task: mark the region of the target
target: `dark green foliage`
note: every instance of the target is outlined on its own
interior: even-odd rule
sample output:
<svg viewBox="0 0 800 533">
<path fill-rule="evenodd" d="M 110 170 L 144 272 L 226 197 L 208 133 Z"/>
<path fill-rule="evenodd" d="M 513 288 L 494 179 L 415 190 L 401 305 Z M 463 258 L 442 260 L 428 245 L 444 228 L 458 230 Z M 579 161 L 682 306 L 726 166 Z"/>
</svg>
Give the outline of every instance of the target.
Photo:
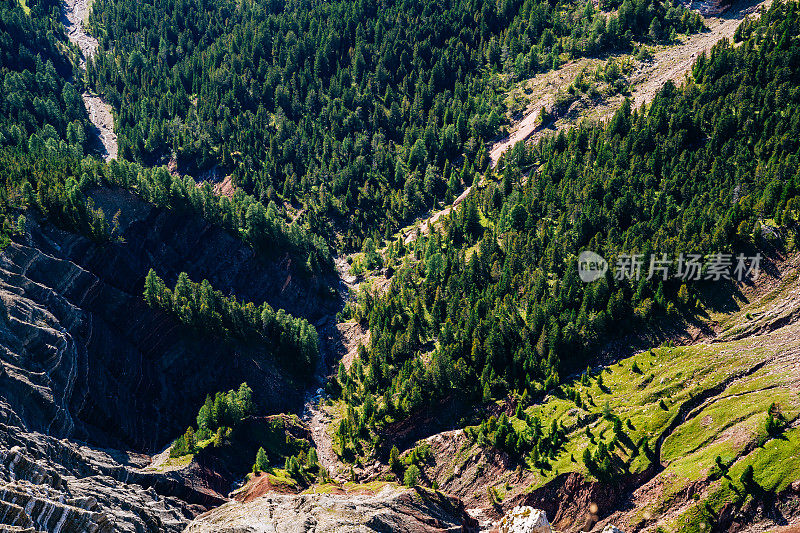
<svg viewBox="0 0 800 533">
<path fill-rule="evenodd" d="M 252 398 L 252 390 L 244 382 L 237 390 L 231 390 L 226 393 L 220 392 L 213 396 L 207 395 L 204 403 L 197 415 L 198 434 L 203 440 L 211 435 L 216 433 L 219 428 L 231 428 L 235 426 L 244 418 L 253 414 L 255 409 Z"/>
<path fill-rule="evenodd" d="M 405 486 L 410 487 L 416 486 L 419 481 L 420 475 L 420 470 L 415 464 L 411 464 L 406 470 L 403 478 L 403 482 Z"/>
<path fill-rule="evenodd" d="M 269 461 L 266 452 L 263 447 L 260 447 L 257 453 L 255 462 L 253 466 L 253 473 L 257 474 L 261 472 L 265 472 L 269 467 Z"/>
<path fill-rule="evenodd" d="M 266 302 L 258 307 L 251 302 L 245 303 L 238 302 L 233 296 L 227 297 L 213 288 L 206 279 L 201 283 L 192 282 L 184 271 L 180 274 L 172 291 L 168 289 L 161 278 L 151 269 L 146 276 L 143 295 L 145 302 L 152 307 L 160 308 L 175 315 L 185 324 L 214 335 L 230 336 L 268 342 L 277 357 L 286 367 L 298 372 L 306 372 L 313 369 L 319 355 L 319 344 L 317 330 L 305 319 L 293 317 L 281 309 L 276 312 Z"/>
<path fill-rule="evenodd" d="M 437 231 L 414 241 L 409 265 L 396 270 L 389 290 L 366 300 L 358 314 L 370 328 L 370 342 L 362 358 L 364 378 L 348 373 L 342 398 L 357 405 L 368 395 L 375 397 L 376 412 L 397 420 L 454 395 L 479 403 L 514 393 L 534 397 L 557 386 L 563 359 L 573 368 L 584 363 L 596 345 L 611 335 L 674 317 L 687 298 L 680 281 L 614 279 L 610 271 L 602 279 L 586 285 L 578 278 L 575 258 L 581 249 L 592 249 L 611 261 L 621 252 L 698 253 L 751 251 L 761 240 L 754 227 L 759 218 L 779 220 L 791 235 L 797 232 L 800 156 L 800 39 L 782 40 L 783 33 L 800 34 L 798 10 L 777 2 L 761 19 L 762 28 L 736 49 L 723 41 L 697 60 L 692 79 L 684 89 L 667 82 L 647 111 L 623 107 L 606 127 L 582 126 L 545 140 L 500 163 L 498 175 L 487 171 L 486 186 L 474 192 Z M 506 193 L 503 181 L 519 182 L 520 168 L 538 169 L 525 182 Z M 434 276 L 426 272 L 429 257 L 442 255 L 441 273 Z M 475 226 L 476 212 L 494 226 Z M 374 427 L 383 423 L 376 413 Z M 511 216 L 518 206 L 524 214 Z"/>
<path fill-rule="evenodd" d="M 196 441 L 203 441 L 213 437 L 212 443 L 213 447 L 220 447 L 233 428 L 244 418 L 252 414 L 255 410 L 252 399 L 252 391 L 245 382 L 236 390 L 231 390 L 226 393 L 218 392 L 213 398 L 209 393 L 197 416 L 197 432 L 190 426 L 184 435 L 180 436 L 173 444 L 170 450 L 171 457 L 176 457 L 196 452 Z"/>
<path fill-rule="evenodd" d="M 768 411 L 765 423 L 765 428 L 766 434 L 770 437 L 777 437 L 783 432 L 786 426 L 786 419 L 779 409 L 777 404 L 773 403 Z"/>
<path fill-rule="evenodd" d="M 193 428 L 189 427 L 184 434 L 179 437 L 172 445 L 169 456 L 174 458 L 195 453 L 197 449 L 196 445 L 195 434 Z"/>
<path fill-rule="evenodd" d="M 404 461 L 405 464 L 410 465 L 414 464 L 421 465 L 425 464 L 432 456 L 430 445 L 426 442 L 425 442 L 414 448 L 405 456 Z"/>
<path fill-rule="evenodd" d="M 26 15 L 17 0 L 1 0 L 0 5 L 0 103 L 0 147 L 9 146 L 25 151 L 46 151 L 81 157 L 86 146 L 87 116 L 80 94 L 80 88 L 67 81 L 72 73 L 72 65 L 62 51 L 66 46 L 66 38 L 59 20 L 60 4 L 51 1 L 31 2 L 31 15 Z"/>
<path fill-rule="evenodd" d="M 709 473 L 709 479 L 716 480 L 722 477 L 730 478 L 727 474 L 730 466 L 724 462 L 720 456 L 715 457 L 715 465 L 711 469 Z"/>
<path fill-rule="evenodd" d="M 399 475 L 402 469 L 402 465 L 399 459 L 399 451 L 397 447 L 393 446 L 390 451 L 389 462 L 390 469 L 394 472 Z"/>
<path fill-rule="evenodd" d="M 289 477 L 304 485 L 310 484 L 314 479 L 317 474 L 321 473 L 320 465 L 318 464 L 316 452 L 314 448 L 310 448 L 308 454 L 304 451 L 302 451 L 296 455 L 289 456 L 285 459 L 284 468 Z"/>
<path fill-rule="evenodd" d="M 19 232 L 19 211 L 32 208 L 42 215 L 44 219 L 60 227 L 85 235 L 99 243 L 108 242 L 119 238 L 114 219 L 109 221 L 104 212 L 95 206 L 88 193 L 101 179 L 103 164 L 90 159 L 80 160 L 70 153 L 50 152 L 43 148 L 28 152 L 15 148 L 0 148 L 0 165 L 7 192 L 0 194 L 0 220 L 2 224 L 0 231 L 0 246 L 4 246 L 9 235 Z"/>
<path fill-rule="evenodd" d="M 80 95 L 80 88 L 67 81 L 72 73 L 72 64 L 62 52 L 66 46 L 66 38 L 59 20 L 60 4 L 52 0 L 28 1 L 31 12 L 27 16 L 17 0 L 2 0 L 0 4 L 0 132 L 0 174 L 5 184 L 0 198 L 0 249 L 6 245 L 13 234 L 23 232 L 25 224 L 20 225 L 20 211 L 34 207 L 48 220 L 63 228 L 84 234 L 100 242 L 111 240 L 113 230 L 101 210 L 96 209 L 86 195 L 87 189 L 95 184 L 99 162 L 81 161 L 86 145 L 87 116 Z"/>
<path fill-rule="evenodd" d="M 561 452 L 567 439 L 565 430 L 554 419 L 548 428 L 542 428 L 538 418 L 527 419 L 522 429 L 518 431 L 504 412 L 499 418 L 491 417 L 480 424 L 477 428 L 471 427 L 466 429 L 466 434 L 475 442 L 483 446 L 490 445 L 509 454 L 513 458 L 520 461 L 527 460 L 531 468 L 549 469 L 551 460 Z"/>
<path fill-rule="evenodd" d="M 501 4 L 486 0 L 364 2 L 338 1 L 314 4 L 189 0 L 154 2 L 98 0 L 93 6 L 92 26 L 108 52 L 98 54 L 88 69 L 88 79 L 108 98 L 120 115 L 117 126 L 122 156 L 149 162 L 174 152 L 179 163 L 194 173 L 217 165 L 233 175 L 234 183 L 265 202 L 272 200 L 303 201 L 313 231 L 334 238 L 331 221 L 342 229 L 345 246 L 357 250 L 364 236 L 383 237 L 431 205 L 460 189 L 447 164 L 463 155 L 480 171 L 487 164 L 483 142 L 494 136 L 504 120 L 499 73 L 513 80 L 558 66 L 565 58 L 589 55 L 615 47 L 628 48 L 633 38 L 660 39 L 670 31 L 697 31 L 699 18 L 670 2 L 658 0 L 627 0 L 616 15 L 596 12 L 590 2 L 507 0 Z"/>
<path fill-rule="evenodd" d="M 294 256 L 294 260 L 304 267 L 306 273 L 311 274 L 332 269 L 330 250 L 321 237 L 311 233 L 308 227 L 297 222 L 287 222 L 277 206 L 271 202 L 266 207 L 255 199 L 239 190 L 230 198 L 215 194 L 208 182 L 199 187 L 192 178 L 172 176 L 164 167 L 149 168 L 125 161 L 112 160 L 102 177 L 105 183 L 130 189 L 145 200 L 157 206 L 183 212 L 194 213 L 222 227 L 249 244 L 259 253 L 271 257 L 289 252 Z"/>
<path fill-rule="evenodd" d="M 239 236 L 260 252 L 273 255 L 288 251 L 301 260 L 297 263 L 310 273 L 331 269 L 330 252 L 322 239 L 308 232 L 305 225 L 287 222 L 274 205 L 267 207 L 240 191 L 230 199 L 214 195 L 209 186 L 199 187 L 191 180 L 173 177 L 164 169 L 147 169 L 122 161 L 113 161 L 107 166 L 80 160 L 88 146 L 87 133 L 90 127 L 80 93 L 79 80 L 65 81 L 74 73 L 70 61 L 61 51 L 66 48 L 66 38 L 59 20 L 61 4 L 51 0 L 30 2 L 32 15 L 26 16 L 16 0 L 3 0 L 0 4 L 0 101 L 0 147 L 3 151 L 2 169 L 26 179 L 33 194 L 42 189 L 37 198 L 51 220 L 67 228 L 86 234 L 99 241 L 107 241 L 113 237 L 113 223 L 85 197 L 86 189 L 102 182 L 134 189 L 146 200 L 162 207 L 195 212 Z M 25 154 L 30 154 L 30 161 L 24 161 Z"/>
<path fill-rule="evenodd" d="M 620 463 L 611 452 L 614 441 L 609 444 L 600 441 L 593 455 L 587 447 L 584 451 L 583 461 L 590 474 L 602 481 L 610 481 L 619 475 L 624 473 L 624 464 Z"/>
</svg>

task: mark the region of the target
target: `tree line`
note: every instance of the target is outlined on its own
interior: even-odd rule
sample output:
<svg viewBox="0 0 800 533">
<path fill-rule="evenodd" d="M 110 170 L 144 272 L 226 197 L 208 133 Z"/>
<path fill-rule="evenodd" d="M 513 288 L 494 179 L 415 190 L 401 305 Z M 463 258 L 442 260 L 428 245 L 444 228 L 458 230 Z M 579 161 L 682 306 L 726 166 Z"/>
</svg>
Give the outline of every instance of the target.
<svg viewBox="0 0 800 533">
<path fill-rule="evenodd" d="M 159 207 L 193 213 L 223 228 L 250 245 L 263 256 L 273 258 L 282 252 L 290 252 L 307 274 L 316 274 L 329 271 L 333 268 L 330 249 L 321 237 L 312 233 L 307 226 L 296 221 L 287 222 L 286 213 L 271 201 L 266 206 L 253 197 L 238 189 L 231 198 L 216 194 L 208 183 L 198 185 L 190 176 L 174 176 L 164 166 L 150 167 L 126 161 L 112 160 L 101 176 L 102 183 L 118 186 L 131 190 L 143 199 Z"/>
<path fill-rule="evenodd" d="M 170 450 L 170 457 L 179 457 L 190 454 L 196 453 L 199 447 L 210 444 L 215 447 L 222 446 L 234 427 L 238 425 L 243 419 L 255 413 L 256 409 L 252 397 L 252 390 L 246 383 L 242 383 L 238 389 L 226 392 L 218 392 L 214 395 L 208 394 L 196 417 L 197 429 L 189 426 L 184 434 L 178 437 L 172 444 Z"/>
<path fill-rule="evenodd" d="M 197 283 L 190 280 L 186 272 L 180 273 L 173 288 L 169 289 L 154 270 L 150 269 L 145 279 L 143 297 L 150 307 L 161 309 L 173 315 L 186 325 L 212 335 L 232 336 L 247 340 L 265 341 L 273 351 L 277 361 L 296 373 L 313 373 L 319 354 L 319 339 L 315 328 L 306 319 L 293 317 L 282 309 L 275 311 L 265 302 L 258 306 L 251 302 L 241 303 L 233 296 L 226 296 L 213 288 L 208 280 Z"/>
</svg>

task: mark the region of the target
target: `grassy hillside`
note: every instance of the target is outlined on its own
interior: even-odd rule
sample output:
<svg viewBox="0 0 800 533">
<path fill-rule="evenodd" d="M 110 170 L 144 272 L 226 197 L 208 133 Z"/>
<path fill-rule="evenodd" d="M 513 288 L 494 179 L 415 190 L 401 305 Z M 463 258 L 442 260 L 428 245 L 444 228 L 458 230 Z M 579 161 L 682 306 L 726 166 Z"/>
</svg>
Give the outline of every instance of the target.
<svg viewBox="0 0 800 533">
<path fill-rule="evenodd" d="M 542 489 L 563 486 L 565 474 L 575 473 L 592 483 L 628 486 L 633 492 L 626 510 L 618 511 L 618 501 L 599 502 L 601 516 L 625 529 L 695 531 L 731 519 L 732 512 L 751 510 L 760 503 L 780 502 L 792 482 L 800 478 L 800 462 L 796 454 L 800 433 L 796 427 L 800 408 L 800 323 L 775 321 L 761 331 L 733 341 L 732 334 L 756 319 L 755 315 L 766 306 L 800 310 L 797 255 L 781 265 L 780 277 L 764 280 L 741 296 L 744 304 L 737 312 L 715 315 L 716 324 L 729 326 L 718 335 L 686 346 L 663 345 L 639 352 L 603 369 L 567 380 L 541 403 L 520 411 L 504 401 L 498 405 L 515 433 L 530 439 L 538 425 L 547 433 L 554 423 L 562 437 L 558 446 L 551 451 L 530 453 L 521 457 L 505 453 L 494 442 L 497 432 L 481 432 L 481 426 L 468 426 L 465 431 L 448 432 L 420 441 L 414 449 L 427 451 L 418 462 L 428 483 L 436 482 L 439 487 L 463 497 L 469 506 L 491 507 L 491 500 L 505 509 L 537 495 Z M 562 526 L 582 524 L 588 512 L 577 503 L 570 513 L 556 505 Z M 597 467 L 604 457 L 596 457 L 601 447 L 607 448 L 611 464 L 608 473 Z M 752 481 L 743 476 L 749 466 L 753 467 Z M 588 450 L 593 465 L 588 467 L 584 457 Z M 778 422 L 770 428 L 769 417 Z"/>
</svg>

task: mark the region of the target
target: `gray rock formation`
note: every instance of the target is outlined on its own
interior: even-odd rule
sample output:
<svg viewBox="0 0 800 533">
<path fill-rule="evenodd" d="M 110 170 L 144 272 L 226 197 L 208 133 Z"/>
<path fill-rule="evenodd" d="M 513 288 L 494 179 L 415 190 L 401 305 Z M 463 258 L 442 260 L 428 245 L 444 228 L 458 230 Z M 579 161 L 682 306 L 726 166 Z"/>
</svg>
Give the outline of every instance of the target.
<svg viewBox="0 0 800 533">
<path fill-rule="evenodd" d="M 95 201 L 110 216 L 120 209 L 119 223 L 125 242 L 101 244 L 29 218 L 28 234 L 0 252 L 0 531 L 22 530 L 56 532 L 132 531 L 139 532 L 181 531 L 193 516 L 223 502 L 233 477 L 204 455 L 180 471 L 145 470 L 150 454 L 160 451 L 189 425 L 207 393 L 230 389 L 247 380 L 259 405 L 274 412 L 293 409 L 303 401 L 297 382 L 275 364 L 265 348 L 235 341 L 207 338 L 187 329 L 169 315 L 144 306 L 141 295 L 144 277 L 151 266 L 170 284 L 183 269 L 194 279 L 208 278 L 221 290 L 246 300 L 264 301 L 315 320 L 333 303 L 319 300 L 325 280 L 303 279 L 284 258 L 263 261 L 238 240 L 199 218 L 156 209 L 125 191 L 96 190 Z"/>
<path fill-rule="evenodd" d="M 377 531 L 417 533 L 468 532 L 477 530 L 477 523 L 467 515 L 460 501 L 437 492 L 419 488 L 409 489 L 387 486 L 376 495 L 340 495 L 326 494 L 280 495 L 274 494 L 261 497 L 247 503 L 229 502 L 210 512 L 195 519 L 186 529 L 186 533 L 288 533 L 373 532 Z"/>
<path fill-rule="evenodd" d="M 36 433 L 27 433 L 15 427 L 0 426 L 0 532 L 7 526 L 57 533 L 76 532 L 134 532 L 181 531 L 188 519 L 204 509 L 175 498 L 161 496 L 151 487 L 147 489 L 133 481 L 146 482 L 138 472 L 137 462 L 144 462 L 144 457 L 131 457 L 132 462 L 123 465 L 107 452 Z"/>
</svg>

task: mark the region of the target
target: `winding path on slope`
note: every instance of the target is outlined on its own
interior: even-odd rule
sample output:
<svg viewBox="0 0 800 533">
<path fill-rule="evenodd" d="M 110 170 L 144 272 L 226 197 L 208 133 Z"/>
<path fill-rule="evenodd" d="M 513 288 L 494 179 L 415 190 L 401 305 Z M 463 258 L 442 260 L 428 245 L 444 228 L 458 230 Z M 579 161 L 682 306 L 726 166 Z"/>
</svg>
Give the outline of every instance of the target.
<svg viewBox="0 0 800 533">
<path fill-rule="evenodd" d="M 665 83 L 670 80 L 679 85 L 690 71 L 695 60 L 703 52 L 708 51 L 723 38 L 731 39 L 736 29 L 745 17 L 756 12 L 761 7 L 767 8 L 773 0 L 742 0 L 735 3 L 725 12 L 717 16 L 703 17 L 709 31 L 688 36 L 680 43 L 658 50 L 649 61 L 636 61 L 636 69 L 630 77 L 631 95 L 635 107 L 649 103 Z M 548 92 L 538 95 L 527 107 L 524 116 L 512 125 L 509 135 L 493 144 L 489 149 L 491 167 L 496 167 L 502 155 L 520 141 L 534 140 L 557 131 L 570 128 L 584 118 L 588 118 L 601 121 L 610 118 L 623 102 L 621 97 L 605 102 L 590 110 L 590 115 L 583 115 L 558 121 L 550 127 L 543 129 L 538 119 L 543 108 L 552 106 L 556 91 L 560 88 L 564 89 L 573 81 L 576 67 L 581 64 L 581 60 L 565 64 L 560 70 L 542 74 L 536 77 L 547 77 L 552 80 L 546 84 Z M 415 238 L 417 226 L 423 234 L 443 216 L 448 214 L 471 192 L 471 185 L 452 204 L 432 214 L 406 233 L 404 239 L 407 244 Z"/>
<path fill-rule="evenodd" d="M 86 91 L 81 95 L 90 120 L 95 128 L 95 135 L 102 147 L 101 151 L 105 160 L 116 159 L 118 152 L 118 144 L 115 132 L 111 106 L 104 101 L 101 96 Z M 79 47 L 81 54 L 79 66 L 84 70 L 86 66 L 86 60 L 95 54 L 99 45 L 97 40 L 84 31 L 83 23 L 89 13 L 91 0 L 65 0 L 63 17 L 62 21 L 70 41 Z"/>
<path fill-rule="evenodd" d="M 708 31 L 687 36 L 680 43 L 658 49 L 648 61 L 635 61 L 635 71 L 630 75 L 631 95 L 634 107 L 639 107 L 650 102 L 667 81 L 672 81 L 677 85 L 681 84 L 699 55 L 710 50 L 713 46 L 724 38 L 732 39 L 736 29 L 746 16 L 756 12 L 761 7 L 767 8 L 773 0 L 742 0 L 735 3 L 725 12 L 717 16 L 703 17 Z M 573 126 L 582 118 L 590 118 L 601 121 L 609 118 L 623 103 L 623 97 L 602 104 L 591 110 L 591 116 L 580 116 L 557 123 L 552 128 L 542 129 L 538 119 L 541 110 L 553 103 L 554 93 L 543 95 L 529 105 L 523 118 L 512 126 L 510 135 L 494 144 L 490 149 L 491 163 L 493 167 L 497 165 L 501 156 L 518 142 L 527 140 L 540 131 L 544 134 Z M 574 76 L 561 77 L 564 81 L 562 89 L 566 88 L 573 80 Z M 575 63 L 569 63 L 559 70 L 570 69 Z"/>
</svg>

